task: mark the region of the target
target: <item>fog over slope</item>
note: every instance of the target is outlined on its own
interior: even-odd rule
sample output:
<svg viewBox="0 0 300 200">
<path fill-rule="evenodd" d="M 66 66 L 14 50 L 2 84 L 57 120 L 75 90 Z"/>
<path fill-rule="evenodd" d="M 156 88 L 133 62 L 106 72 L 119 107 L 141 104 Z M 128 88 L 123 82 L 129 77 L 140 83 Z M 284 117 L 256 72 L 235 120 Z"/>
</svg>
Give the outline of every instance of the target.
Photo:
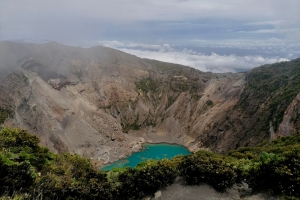
<svg viewBox="0 0 300 200">
<path fill-rule="evenodd" d="M 0 42 L 0 64 L 1 68 L 0 87 L 0 107 L 7 110 L 11 111 L 12 115 L 3 124 L 10 126 L 18 126 L 27 129 L 41 139 L 41 143 L 54 151 L 76 153 L 93 158 L 99 165 L 117 160 L 135 151 L 139 150 L 143 142 L 165 142 L 181 144 L 193 151 L 203 148 L 208 148 L 216 152 L 226 152 L 239 146 L 254 145 L 265 139 L 270 139 L 270 133 L 272 137 L 284 134 L 279 127 L 285 128 L 291 134 L 298 128 L 297 120 L 291 123 L 287 121 L 281 126 L 284 116 L 273 122 L 270 116 L 275 116 L 289 108 L 289 117 L 294 116 L 299 101 L 291 102 L 297 96 L 293 92 L 284 104 L 278 103 L 278 109 L 272 110 L 259 108 L 269 108 L 268 98 L 279 98 L 277 90 L 294 83 L 288 81 L 267 93 L 263 99 L 261 94 L 255 95 L 258 89 L 251 90 L 251 85 L 264 79 L 258 79 L 252 82 L 251 75 L 256 74 L 255 69 L 248 73 L 232 73 L 216 74 L 209 72 L 202 72 L 190 67 L 141 58 L 113 49 L 100 46 L 89 48 L 72 47 L 56 43 L 32 44 L 5 42 Z M 285 76 L 291 76 L 299 64 L 299 59 L 282 65 L 291 69 Z M 259 74 L 264 74 L 266 70 L 273 69 L 273 66 L 265 66 Z M 274 76 L 272 70 L 268 72 L 270 78 Z M 262 122 L 256 123 L 259 115 Z M 275 129 L 270 132 L 271 126 Z"/>
</svg>

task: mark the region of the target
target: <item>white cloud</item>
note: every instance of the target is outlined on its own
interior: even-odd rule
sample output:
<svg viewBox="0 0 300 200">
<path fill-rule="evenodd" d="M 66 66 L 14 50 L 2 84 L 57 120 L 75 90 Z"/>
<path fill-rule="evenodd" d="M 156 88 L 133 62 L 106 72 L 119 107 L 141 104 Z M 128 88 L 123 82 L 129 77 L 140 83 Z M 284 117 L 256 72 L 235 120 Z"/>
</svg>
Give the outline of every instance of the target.
<svg viewBox="0 0 300 200">
<path fill-rule="evenodd" d="M 135 55 L 139 57 L 144 58 L 153 59 L 162 61 L 167 62 L 180 64 L 192 67 L 198 69 L 202 71 L 209 71 L 217 73 L 230 72 L 235 72 L 243 70 L 248 70 L 254 67 L 260 66 L 260 65 L 278 62 L 284 61 L 288 61 L 288 58 L 272 57 L 265 57 L 257 55 L 240 56 L 232 55 L 220 55 L 213 52 L 209 55 L 187 49 L 184 49 L 180 51 L 176 50 L 167 44 L 161 45 L 154 45 L 159 48 L 153 50 L 139 49 L 133 49 L 129 46 L 137 46 L 141 47 L 146 45 L 141 44 L 137 45 L 132 44 L 128 45 L 121 43 L 123 44 L 116 49 L 118 49 L 127 53 Z M 116 42 L 111 43 L 116 45 Z M 108 43 L 105 44 L 108 46 Z"/>
<path fill-rule="evenodd" d="M 279 25 L 284 23 L 284 21 L 283 20 L 279 20 L 277 21 L 263 21 L 255 22 L 247 23 L 247 25 Z"/>
<path fill-rule="evenodd" d="M 300 33 L 300 28 L 275 28 L 273 29 L 262 29 L 251 31 L 240 31 L 238 32 L 245 33 L 281 33 L 285 34 L 296 33 Z"/>
<path fill-rule="evenodd" d="M 262 39 L 240 38 L 235 39 L 213 40 L 207 40 L 191 39 L 186 41 L 187 44 L 190 45 L 192 44 L 202 46 L 208 47 L 223 48 L 236 48 L 247 49 L 262 50 L 266 48 L 273 48 L 277 49 L 288 48 L 286 49 L 294 48 L 299 49 L 300 45 L 300 42 L 294 41 L 296 40 L 281 39 L 273 37 L 271 37 L 267 39 Z"/>
<path fill-rule="evenodd" d="M 120 48 L 125 46 L 125 44 L 121 42 L 114 40 L 112 41 L 98 41 L 98 45 L 99 44 L 103 46 L 114 48 Z"/>
<path fill-rule="evenodd" d="M 156 51 L 163 52 L 171 51 L 175 50 L 168 44 L 158 45 L 153 44 L 133 43 L 126 44 L 118 41 L 113 40 L 115 41 L 98 41 L 98 44 L 104 46 L 118 49 L 125 48 L 135 49 L 136 48 L 140 49 Z"/>
<path fill-rule="evenodd" d="M 228 46 L 225 40 L 231 38 L 251 37 L 264 42 L 265 36 L 269 34 L 282 39 L 290 39 L 294 41 L 300 41 L 300 14 L 299 10 L 300 0 L 266 0 L 262 1 L 256 0 L 184 0 L 121 0 L 98 1 L 92 0 L 81 1 L 77 0 L 58 0 L 46 1 L 36 0 L 6 1 L 0 0 L 0 40 L 21 40 L 25 38 L 32 40 L 49 40 L 69 44 L 87 45 L 94 46 L 97 40 L 117 40 L 112 42 L 108 41 L 106 45 L 118 48 L 141 48 L 151 50 L 171 51 L 170 47 L 144 44 L 148 42 L 153 43 L 185 44 L 185 40 L 191 41 L 193 38 L 203 40 L 208 39 L 225 41 L 220 46 Z M 116 43 L 119 41 L 133 42 L 131 44 Z M 250 44 L 244 48 L 254 48 L 255 44 Z M 260 26 L 260 30 L 253 31 L 254 26 Z M 253 30 L 242 33 L 241 30 Z M 232 45 L 240 46 L 237 43 Z"/>
<path fill-rule="evenodd" d="M 250 31 L 253 33 L 276 33 L 277 32 L 276 29 L 260 29 L 262 30 Z"/>
</svg>

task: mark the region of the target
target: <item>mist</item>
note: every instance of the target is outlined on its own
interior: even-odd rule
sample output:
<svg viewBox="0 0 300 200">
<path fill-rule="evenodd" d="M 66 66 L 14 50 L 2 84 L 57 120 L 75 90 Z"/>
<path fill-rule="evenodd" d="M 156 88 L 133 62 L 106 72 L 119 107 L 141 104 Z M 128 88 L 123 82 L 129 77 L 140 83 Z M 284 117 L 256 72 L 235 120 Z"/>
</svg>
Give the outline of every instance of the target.
<svg viewBox="0 0 300 200">
<path fill-rule="evenodd" d="M 212 53 L 230 58 L 237 55 L 237 60 L 242 60 L 246 56 L 253 58 L 253 64 L 248 64 L 247 60 L 238 62 L 241 64 L 245 63 L 247 68 L 274 61 L 289 60 L 300 56 L 300 14 L 299 10 L 300 2 L 296 0 L 281 1 L 277 0 L 255 1 L 251 0 L 237 1 L 223 1 L 219 0 L 212 2 L 207 0 L 199 2 L 195 0 L 181 1 L 168 0 L 164 1 L 138 1 L 126 0 L 121 3 L 116 0 L 112 0 L 108 2 L 87 0 L 83 3 L 77 0 L 66 0 L 62 2 L 56 0 L 49 2 L 43 2 L 36 0 L 25 0 L 21 1 L 0 1 L 0 41 L 12 41 L 36 43 L 42 43 L 53 41 L 72 46 L 89 47 L 100 45 L 105 41 L 110 42 L 114 41 L 126 45 L 122 47 L 119 45 L 111 47 L 144 56 L 149 53 L 153 59 L 161 59 L 166 56 L 165 51 L 160 55 L 149 52 L 139 52 L 134 50 L 153 50 L 167 44 L 180 53 L 184 48 L 194 51 L 198 54 L 204 54 L 211 57 Z M 190 65 L 205 70 L 215 69 L 214 64 L 210 66 L 191 63 Z M 254 58 L 261 56 L 266 62 L 256 62 Z M 214 48 L 210 53 L 198 48 Z M 143 45 L 143 49 L 133 46 L 138 44 Z M 222 71 L 233 71 L 227 66 Z M 181 59 L 180 63 L 190 64 Z M 255 50 L 255 54 L 245 50 Z M 228 52 L 222 52 L 225 46 Z M 241 51 L 249 54 L 240 55 Z M 209 57 L 204 57 L 204 62 L 209 59 Z M 147 44 L 149 49 L 144 49 Z M 127 46 L 132 43 L 132 47 Z"/>
</svg>

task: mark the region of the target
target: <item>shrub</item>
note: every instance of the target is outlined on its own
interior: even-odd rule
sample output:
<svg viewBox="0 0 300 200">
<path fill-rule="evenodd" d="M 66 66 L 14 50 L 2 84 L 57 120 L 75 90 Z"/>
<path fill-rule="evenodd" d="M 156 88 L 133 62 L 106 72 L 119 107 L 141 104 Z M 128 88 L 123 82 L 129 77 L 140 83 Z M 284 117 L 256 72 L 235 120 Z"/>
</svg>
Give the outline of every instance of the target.
<svg viewBox="0 0 300 200">
<path fill-rule="evenodd" d="M 7 118 L 12 115 L 11 111 L 8 110 L 0 107 L 0 124 L 4 123 L 4 122 L 6 119 Z"/>
<path fill-rule="evenodd" d="M 275 194 L 279 194 L 283 195 L 300 197 L 300 155 L 299 151 L 295 151 L 286 155 L 284 159 L 279 160 L 269 159 L 265 163 L 265 161 L 260 162 L 258 166 L 251 169 L 246 177 L 248 183 L 251 188 L 256 192 L 264 190 L 268 190 Z"/>
<path fill-rule="evenodd" d="M 120 182 L 120 186 L 117 188 L 118 192 L 119 198 L 128 199 L 139 199 L 148 195 L 152 195 L 158 190 L 165 187 L 170 184 L 174 181 L 177 175 L 176 167 L 172 161 L 165 159 L 161 161 L 148 161 L 137 167 L 133 169 L 128 167 L 124 172 L 120 173 L 118 177 L 118 181 Z"/>
<path fill-rule="evenodd" d="M 8 197 L 18 193 L 21 197 L 52 199 L 138 199 L 152 195 L 158 190 L 167 186 L 173 182 L 177 176 L 183 176 L 187 184 L 198 184 L 205 183 L 210 185 L 219 191 L 223 191 L 234 184 L 245 180 L 255 193 L 263 190 L 267 190 L 275 194 L 283 195 L 287 198 L 300 198 L 300 156 L 299 133 L 294 136 L 281 138 L 269 144 L 252 147 L 243 148 L 229 152 L 230 157 L 205 151 L 199 151 L 193 155 L 176 157 L 170 160 L 166 159 L 159 161 L 150 160 L 142 163 L 134 168 L 116 169 L 109 172 L 95 171 L 89 159 L 77 155 L 65 154 L 61 155 L 50 153 L 47 149 L 38 146 L 38 139 L 23 130 L 17 129 L 1 128 L 0 133 L 0 192 Z"/>
<path fill-rule="evenodd" d="M 38 146 L 39 140 L 36 136 L 29 134 L 26 130 L 18 129 L 4 128 L 0 130 L 0 152 L 2 152 L 2 160 L 6 160 L 6 162 L 11 162 L 19 163 L 27 161 L 34 167 L 38 170 L 41 170 L 46 162 L 50 159 L 51 155 L 52 155 L 47 148 L 42 147 Z"/>
<path fill-rule="evenodd" d="M 10 195 L 12 195 L 15 191 L 28 192 L 30 187 L 31 187 L 35 179 L 35 172 L 33 168 L 31 166 L 29 162 L 23 162 L 19 164 L 14 164 L 8 165 L 10 164 L 5 164 L 1 159 L 0 162 L 0 194 L 6 193 Z"/>
<path fill-rule="evenodd" d="M 211 153 L 203 151 L 200 151 L 193 155 L 187 156 L 179 166 L 181 174 L 185 179 L 188 184 L 195 184 L 206 183 L 212 186 L 217 190 L 221 191 L 227 188 L 232 186 L 233 184 L 237 182 L 239 175 L 239 169 L 231 163 L 231 159 Z"/>
</svg>

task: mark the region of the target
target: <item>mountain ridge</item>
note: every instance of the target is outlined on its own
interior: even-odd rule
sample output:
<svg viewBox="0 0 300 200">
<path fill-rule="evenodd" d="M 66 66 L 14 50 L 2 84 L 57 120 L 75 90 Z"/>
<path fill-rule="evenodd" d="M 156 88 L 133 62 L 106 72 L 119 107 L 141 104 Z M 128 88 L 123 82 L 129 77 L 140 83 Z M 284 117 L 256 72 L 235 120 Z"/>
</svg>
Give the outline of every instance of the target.
<svg viewBox="0 0 300 200">
<path fill-rule="evenodd" d="M 4 125 L 22 127 L 37 135 L 41 140 L 41 144 L 56 152 L 66 152 L 77 153 L 91 158 L 100 165 L 117 160 L 139 150 L 143 142 L 165 142 L 181 144 L 194 151 L 204 148 L 223 153 L 241 146 L 252 146 L 261 142 L 280 135 L 291 134 L 297 131 L 299 127 L 297 109 L 299 105 L 297 91 L 292 92 L 284 104 L 279 103 L 273 114 L 269 112 L 270 104 L 266 105 L 259 100 L 269 100 L 256 88 L 250 88 L 255 82 L 260 89 L 262 77 L 255 79 L 261 72 L 254 73 L 260 69 L 267 70 L 269 65 L 254 69 L 246 73 L 232 73 L 216 74 L 209 72 L 202 72 L 186 66 L 139 58 L 116 50 L 104 47 L 95 47 L 89 48 L 71 47 L 56 43 L 34 44 L 23 44 L 7 42 L 0 42 L 0 69 L 6 69 L 6 73 L 0 77 L 0 107 L 11 111 L 11 117 L 5 120 Z M 298 73 L 299 59 L 293 61 L 274 64 L 278 69 L 288 67 L 296 70 L 277 76 L 276 80 L 285 77 L 284 82 L 269 93 L 266 97 L 278 99 L 284 99 L 284 94 L 281 98 L 279 93 L 298 85 L 297 76 L 290 80 L 291 75 Z M 278 121 L 274 121 L 274 134 L 270 135 L 271 127 L 269 117 L 281 113 Z M 267 111 L 252 108 L 249 104 L 257 107 L 267 107 Z M 252 128 L 259 116 L 262 122 Z M 270 81 L 277 74 L 268 72 Z M 292 124 L 288 119 L 289 117 L 294 119 Z M 257 99 L 251 99 L 255 94 Z"/>
</svg>

